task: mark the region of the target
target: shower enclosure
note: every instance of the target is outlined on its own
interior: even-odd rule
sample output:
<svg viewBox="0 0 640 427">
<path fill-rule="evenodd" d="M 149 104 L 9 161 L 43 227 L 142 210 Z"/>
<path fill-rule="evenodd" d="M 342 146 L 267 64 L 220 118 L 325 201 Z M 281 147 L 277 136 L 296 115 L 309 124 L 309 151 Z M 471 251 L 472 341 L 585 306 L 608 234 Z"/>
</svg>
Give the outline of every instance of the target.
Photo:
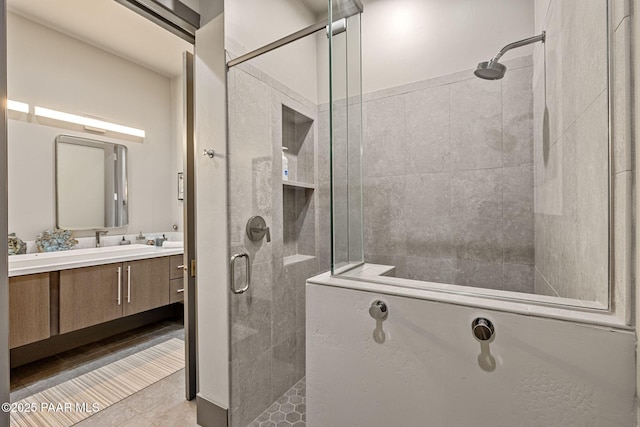
<svg viewBox="0 0 640 427">
<path fill-rule="evenodd" d="M 631 205 L 631 189 L 627 187 L 630 151 L 625 124 L 630 111 L 617 110 L 621 117 L 613 119 L 614 90 L 621 96 L 630 72 L 621 61 L 628 57 L 620 27 L 612 25 L 613 9 L 605 2 L 591 1 L 580 7 L 557 1 L 535 3 L 531 1 L 503 2 L 496 0 L 490 4 L 501 12 L 490 17 L 480 6 L 463 6 L 475 12 L 464 18 L 466 32 L 453 30 L 457 7 L 440 7 L 434 2 L 411 2 L 401 7 L 389 1 L 374 2 L 362 16 L 365 84 L 362 97 L 343 93 L 347 78 L 334 71 L 332 93 L 333 273 L 364 277 L 362 263 L 390 266 L 385 271 L 414 285 L 450 292 L 582 307 L 607 311 L 615 306 L 623 313 L 630 304 L 628 272 L 617 272 L 620 288 L 611 293 L 615 251 L 620 265 L 628 265 L 629 253 L 627 213 Z M 437 8 L 440 23 L 421 31 L 417 22 L 431 22 Z M 363 129 L 362 148 L 353 126 L 360 123 L 361 110 Z M 620 207 L 617 229 L 612 211 L 614 200 Z M 388 62 L 407 67 L 389 73 Z M 436 46 L 431 43 L 435 34 L 446 35 Z M 494 33 L 483 31 L 488 26 L 501 30 Z M 618 162 L 613 153 L 627 158 Z"/>
<path fill-rule="evenodd" d="M 340 281 L 339 287 L 361 289 L 373 283 L 393 292 L 426 291 L 473 306 L 506 302 L 522 305 L 501 309 L 567 318 L 582 316 L 598 323 L 628 325 L 631 282 L 631 190 L 630 108 L 612 106 L 629 94 L 629 26 L 618 23 L 606 1 L 577 2 L 492 0 L 487 4 L 427 1 L 318 1 L 254 3 L 251 9 L 230 1 L 225 6 L 225 46 L 227 54 L 228 176 L 230 344 L 230 422 L 234 426 L 305 422 L 305 378 L 309 344 L 307 318 L 315 319 L 321 303 L 309 307 L 306 280 L 319 273 Z M 498 72 L 495 82 L 474 77 L 475 65 L 492 57 L 502 46 L 501 57 L 482 68 Z M 346 328 L 358 318 L 341 319 L 358 301 L 337 298 L 334 303 L 354 302 L 336 315 L 346 329 L 332 334 L 338 343 L 352 332 Z M 531 34 L 543 35 L 517 49 Z M 283 178 L 283 155 L 287 159 L 288 178 Z M 267 15 L 274 21 L 255 27 Z M 558 306 L 578 311 L 565 315 Z M 460 330 L 443 328 L 457 337 Z"/>
<path fill-rule="evenodd" d="M 339 135 L 349 135 L 350 122 L 340 122 L 340 113 L 351 106 L 350 97 L 332 91 L 331 110 L 334 265 L 331 273 L 307 280 L 307 383 L 309 426 L 456 425 L 616 425 L 635 426 L 635 336 L 632 315 L 634 244 L 631 58 L 631 2 L 498 0 L 445 2 L 379 0 L 366 2 L 362 20 L 362 97 L 362 120 L 362 148 L 345 149 Z M 362 188 L 362 208 L 335 189 L 356 193 Z M 362 223 L 363 243 L 347 237 Z"/>
<path fill-rule="evenodd" d="M 273 2 L 265 9 L 279 25 L 264 27 L 256 40 L 256 29 L 246 17 L 246 9 L 235 3 L 227 3 L 225 10 L 227 64 L 228 160 L 228 197 L 230 276 L 230 420 L 233 427 L 241 427 L 282 422 L 305 423 L 305 283 L 307 279 L 336 265 L 345 266 L 355 261 L 362 262 L 362 227 L 357 212 L 361 212 L 360 182 L 356 177 L 360 169 L 360 137 L 360 120 L 360 64 L 351 60 L 354 49 L 359 54 L 359 15 L 363 7 L 358 1 L 335 2 L 331 20 L 327 19 L 328 2 L 282 2 Z M 345 173 L 332 183 L 330 169 L 330 119 L 342 125 L 333 132 L 335 150 L 355 159 L 357 163 L 334 163 L 334 170 Z M 331 240 L 331 207 L 336 218 L 345 219 L 344 225 L 334 219 L 336 239 Z M 340 96 L 329 102 L 329 87 Z M 259 15 L 262 2 L 256 2 L 254 12 Z M 349 186 L 343 185 L 342 177 L 351 179 Z M 349 218 L 357 218 L 358 224 L 349 224 Z"/>
</svg>

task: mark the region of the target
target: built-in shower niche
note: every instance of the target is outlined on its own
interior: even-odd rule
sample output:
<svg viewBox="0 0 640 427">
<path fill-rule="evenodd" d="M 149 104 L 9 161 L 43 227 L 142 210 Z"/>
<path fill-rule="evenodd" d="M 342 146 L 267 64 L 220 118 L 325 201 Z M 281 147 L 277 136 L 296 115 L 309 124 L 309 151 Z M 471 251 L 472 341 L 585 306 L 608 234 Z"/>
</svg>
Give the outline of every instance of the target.
<svg viewBox="0 0 640 427">
<path fill-rule="evenodd" d="M 312 119 L 282 104 L 282 146 L 287 149 L 284 154 L 288 161 L 289 177 L 288 183 L 294 185 L 297 183 L 311 185 L 314 183 L 314 144 L 313 119 Z"/>
<path fill-rule="evenodd" d="M 306 260 L 316 256 L 315 224 L 314 177 L 314 166 L 315 162 L 313 121 L 314 120 L 282 104 L 282 146 L 288 149 L 284 152 L 288 162 L 289 180 L 283 180 L 283 253 L 285 265 Z"/>
<path fill-rule="evenodd" d="M 300 188 L 288 186 L 283 186 L 283 256 L 285 265 L 305 260 L 314 257 L 316 253 L 315 236 L 315 205 L 313 195 L 313 189 L 307 188 Z"/>
</svg>

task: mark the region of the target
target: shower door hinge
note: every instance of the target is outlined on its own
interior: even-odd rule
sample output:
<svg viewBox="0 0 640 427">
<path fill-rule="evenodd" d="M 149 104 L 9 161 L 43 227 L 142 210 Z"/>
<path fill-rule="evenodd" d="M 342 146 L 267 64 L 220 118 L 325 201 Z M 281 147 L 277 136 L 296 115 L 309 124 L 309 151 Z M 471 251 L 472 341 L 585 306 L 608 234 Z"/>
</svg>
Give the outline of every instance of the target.
<svg viewBox="0 0 640 427">
<path fill-rule="evenodd" d="M 191 277 L 196 277 L 196 261 L 194 258 L 190 263 L 190 273 Z"/>
</svg>

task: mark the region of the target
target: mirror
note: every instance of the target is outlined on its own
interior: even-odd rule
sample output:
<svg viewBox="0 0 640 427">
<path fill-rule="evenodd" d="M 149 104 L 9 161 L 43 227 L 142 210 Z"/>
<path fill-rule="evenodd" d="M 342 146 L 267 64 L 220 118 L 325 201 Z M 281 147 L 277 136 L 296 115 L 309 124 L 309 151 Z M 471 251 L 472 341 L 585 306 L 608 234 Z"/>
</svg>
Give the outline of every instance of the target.
<svg viewBox="0 0 640 427">
<path fill-rule="evenodd" d="M 121 227 L 128 225 L 127 174 L 127 146 L 65 135 L 60 135 L 55 139 L 56 191 L 56 223 L 58 228 L 74 230 Z"/>
</svg>

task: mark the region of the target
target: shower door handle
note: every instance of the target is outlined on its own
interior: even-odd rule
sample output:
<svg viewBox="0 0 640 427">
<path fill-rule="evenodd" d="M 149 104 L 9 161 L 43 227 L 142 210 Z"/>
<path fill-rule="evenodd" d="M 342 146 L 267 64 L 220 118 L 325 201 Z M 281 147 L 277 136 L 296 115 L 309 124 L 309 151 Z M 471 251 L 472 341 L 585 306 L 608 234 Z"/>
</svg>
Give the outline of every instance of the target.
<svg viewBox="0 0 640 427">
<path fill-rule="evenodd" d="M 230 283 L 231 291 L 235 294 L 242 294 L 248 290 L 251 282 L 251 275 L 250 258 L 247 253 L 240 253 L 232 256 L 230 262 Z M 236 289 L 235 284 L 235 263 L 238 258 L 245 258 L 246 266 L 246 283 L 244 287 L 240 289 Z"/>
</svg>

